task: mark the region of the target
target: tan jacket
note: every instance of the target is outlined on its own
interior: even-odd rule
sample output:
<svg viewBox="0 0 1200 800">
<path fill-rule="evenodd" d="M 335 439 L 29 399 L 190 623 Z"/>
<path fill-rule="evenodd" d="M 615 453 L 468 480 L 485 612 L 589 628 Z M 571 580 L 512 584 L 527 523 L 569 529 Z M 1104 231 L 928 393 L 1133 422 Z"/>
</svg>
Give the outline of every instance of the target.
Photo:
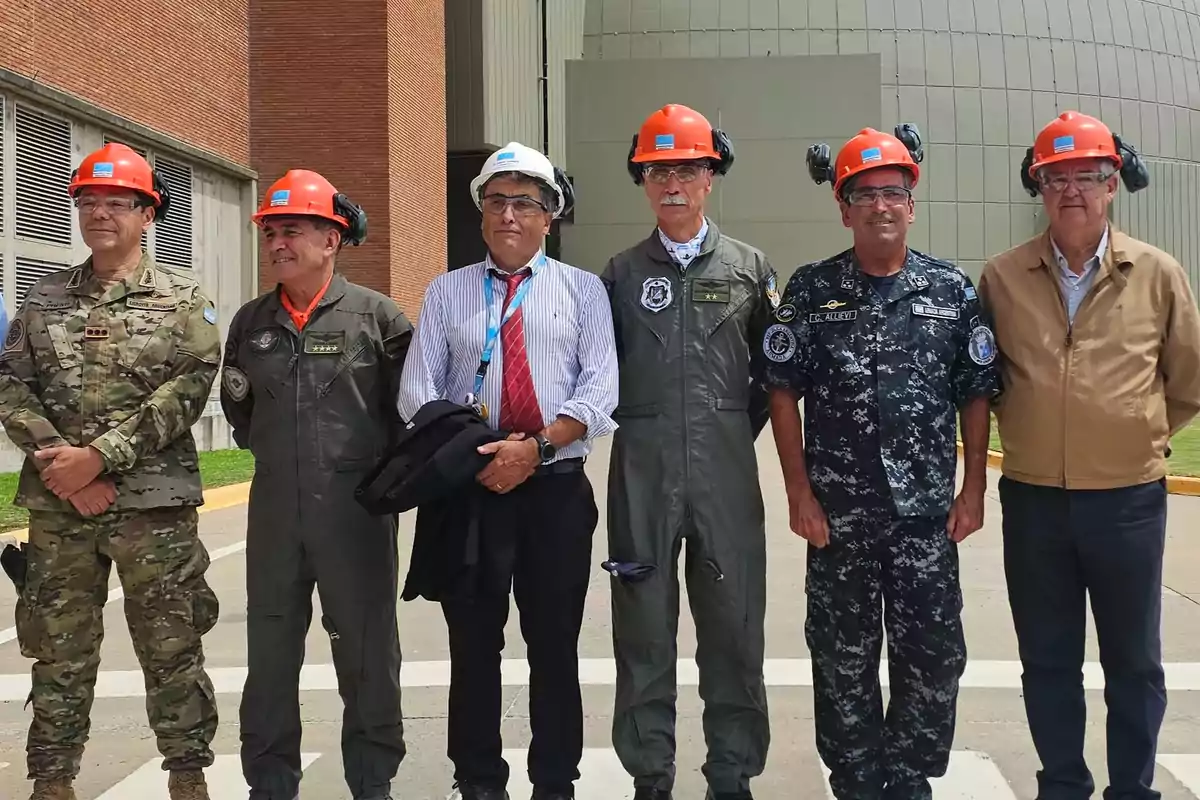
<svg viewBox="0 0 1200 800">
<path fill-rule="evenodd" d="M 995 257 L 986 264 L 979 283 L 980 298 L 992 318 L 1001 356 L 1003 391 L 995 409 L 1004 455 L 1003 472 L 1009 478 L 1027 483 L 1077 489 L 1113 488 L 1157 480 L 1168 473 L 1164 453 L 1170 436 L 1189 423 L 1200 409 L 1200 316 L 1184 269 L 1171 255 L 1110 228 L 1110 240 L 1098 272 L 1070 327 L 1059 286 L 1048 232 Z"/>
</svg>

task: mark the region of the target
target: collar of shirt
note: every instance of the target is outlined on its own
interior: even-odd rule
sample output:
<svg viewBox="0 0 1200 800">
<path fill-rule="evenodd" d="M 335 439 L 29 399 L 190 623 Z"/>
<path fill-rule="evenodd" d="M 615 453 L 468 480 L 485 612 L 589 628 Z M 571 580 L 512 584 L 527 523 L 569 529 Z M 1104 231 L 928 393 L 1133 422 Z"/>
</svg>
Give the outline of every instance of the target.
<svg viewBox="0 0 1200 800">
<path fill-rule="evenodd" d="M 1109 235 L 1107 225 L 1094 255 L 1085 264 L 1082 273 L 1077 274 L 1071 270 L 1065 257 L 1051 236 L 1051 242 L 1053 254 L 1061 273 L 1061 277 L 1073 283 L 1077 283 L 1087 277 L 1092 271 L 1098 267 L 1107 248 Z"/>
<path fill-rule="evenodd" d="M 708 231 L 709 225 L 706 217 L 697 235 L 687 242 L 683 243 L 673 242 L 659 227 L 658 232 L 660 240 L 667 252 L 680 267 L 685 269 L 699 254 Z"/>
<path fill-rule="evenodd" d="M 506 276 L 511 274 L 498 266 L 493 260 L 489 251 L 485 260 L 485 270 L 497 273 L 499 275 Z M 519 268 L 516 273 L 528 270 L 531 271 L 533 266 L 542 255 L 540 248 L 526 263 L 523 267 Z"/>
</svg>

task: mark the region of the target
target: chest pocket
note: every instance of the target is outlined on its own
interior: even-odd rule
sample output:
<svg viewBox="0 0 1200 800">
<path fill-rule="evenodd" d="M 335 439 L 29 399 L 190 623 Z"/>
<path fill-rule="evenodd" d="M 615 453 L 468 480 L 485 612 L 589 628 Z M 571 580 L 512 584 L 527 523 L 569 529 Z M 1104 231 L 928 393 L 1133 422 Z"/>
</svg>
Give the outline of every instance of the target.
<svg viewBox="0 0 1200 800">
<path fill-rule="evenodd" d="M 868 304 L 859 304 L 860 301 L 833 298 L 800 311 L 807 319 L 818 369 L 827 375 L 833 383 L 861 384 L 873 374 L 878 344 L 877 310 Z"/>
<path fill-rule="evenodd" d="M 753 283 L 746 280 L 739 280 L 736 276 L 731 279 L 701 277 L 691 280 L 690 287 L 692 308 L 698 316 L 705 338 L 711 338 L 721 327 L 726 325 L 731 321 L 745 323 L 752 307 L 753 291 Z M 734 325 L 739 333 L 744 325 Z"/>
<path fill-rule="evenodd" d="M 178 318 L 178 302 L 172 298 L 128 296 L 125 301 L 125 313 L 108 321 L 109 335 L 117 349 L 117 359 L 120 364 L 156 384 L 161 383 L 169 369 L 176 342 L 175 324 Z"/>
<path fill-rule="evenodd" d="M 961 311 L 947 302 L 933 301 L 918 297 L 901 304 L 901 312 L 906 318 L 899 327 L 903 334 L 902 340 L 907 351 L 907 358 L 916 377 L 935 383 L 943 382 L 951 371 L 957 354 L 960 332 L 964 323 L 960 318 Z"/>
<path fill-rule="evenodd" d="M 360 332 L 354 339 L 347 339 L 341 331 L 336 333 L 341 337 L 336 341 L 340 348 L 340 355 L 325 355 L 325 364 L 315 361 L 320 357 L 313 351 L 321 348 L 321 341 L 312 339 L 312 333 L 305 341 L 305 357 L 314 360 L 314 365 L 320 370 L 321 376 L 318 383 L 318 396 L 323 397 L 336 389 L 340 381 L 353 383 L 362 396 L 369 395 L 375 384 L 375 372 L 373 368 L 377 362 L 376 354 L 371 344 L 371 337 L 365 332 Z"/>
</svg>

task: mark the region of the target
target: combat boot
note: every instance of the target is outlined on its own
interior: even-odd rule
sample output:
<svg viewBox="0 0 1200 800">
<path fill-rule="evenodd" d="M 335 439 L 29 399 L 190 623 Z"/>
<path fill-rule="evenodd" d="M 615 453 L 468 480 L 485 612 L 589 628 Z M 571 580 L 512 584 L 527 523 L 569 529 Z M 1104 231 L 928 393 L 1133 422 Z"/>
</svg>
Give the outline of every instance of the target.
<svg viewBox="0 0 1200 800">
<path fill-rule="evenodd" d="M 203 772 L 198 770 L 179 770 L 171 771 L 168 782 L 168 788 L 170 800 L 210 800 L 206 782 Z"/>
<path fill-rule="evenodd" d="M 68 778 L 61 778 L 57 779 L 36 779 L 30 800 L 78 800 L 72 786 L 72 780 Z"/>
</svg>

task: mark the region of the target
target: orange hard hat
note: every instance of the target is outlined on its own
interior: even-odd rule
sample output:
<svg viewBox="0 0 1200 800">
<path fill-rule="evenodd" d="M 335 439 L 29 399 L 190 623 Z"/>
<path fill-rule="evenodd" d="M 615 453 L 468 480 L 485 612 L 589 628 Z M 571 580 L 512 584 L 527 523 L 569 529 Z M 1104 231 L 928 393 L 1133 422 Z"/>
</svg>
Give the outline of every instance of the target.
<svg viewBox="0 0 1200 800">
<path fill-rule="evenodd" d="M 1028 168 L 1029 177 L 1034 177 L 1039 169 L 1050 164 L 1072 159 L 1101 158 L 1111 160 L 1119 170 L 1124 161 L 1111 130 L 1098 119 L 1075 111 L 1066 111 L 1046 125 L 1036 137 L 1033 152 L 1033 159 Z"/>
<path fill-rule="evenodd" d="M 725 132 L 712 126 L 699 111 L 670 102 L 648 117 L 634 137 L 624 164 L 635 184 L 642 184 L 643 164 L 655 161 L 711 161 L 713 170 L 719 175 L 725 175 L 733 165 L 733 143 Z"/>
<path fill-rule="evenodd" d="M 894 167 L 907 170 L 911 174 L 914 187 L 918 181 L 920 172 L 918 165 L 908 147 L 896 136 L 884 133 L 868 127 L 861 130 L 858 134 L 847 141 L 838 154 L 834 170 L 834 191 L 837 195 L 846 181 L 858 174 L 868 170 L 883 167 Z"/>
<path fill-rule="evenodd" d="M 643 124 L 636 139 L 635 151 L 631 158 L 634 163 L 677 160 L 708 159 L 720 160 L 721 156 L 715 149 L 712 126 L 702 114 L 686 106 L 675 104 L 668 104 L 648 117 Z"/>
<path fill-rule="evenodd" d="M 130 189 L 145 195 L 153 200 L 156 209 L 163 205 L 163 197 L 166 193 L 165 187 L 155 174 L 148 162 L 128 145 L 112 142 L 85 157 L 77 169 L 73 171 L 68 189 L 69 196 L 74 197 L 84 188 L 91 186 Z"/>
<path fill-rule="evenodd" d="M 259 209 L 251 218 L 254 223 L 261 225 L 264 219 L 271 216 L 314 216 L 337 223 L 346 232 L 346 242 L 359 245 L 366 237 L 366 214 L 362 209 L 352 203 L 325 178 L 317 172 L 305 169 L 292 169 L 276 181 L 267 192 Z"/>
</svg>

